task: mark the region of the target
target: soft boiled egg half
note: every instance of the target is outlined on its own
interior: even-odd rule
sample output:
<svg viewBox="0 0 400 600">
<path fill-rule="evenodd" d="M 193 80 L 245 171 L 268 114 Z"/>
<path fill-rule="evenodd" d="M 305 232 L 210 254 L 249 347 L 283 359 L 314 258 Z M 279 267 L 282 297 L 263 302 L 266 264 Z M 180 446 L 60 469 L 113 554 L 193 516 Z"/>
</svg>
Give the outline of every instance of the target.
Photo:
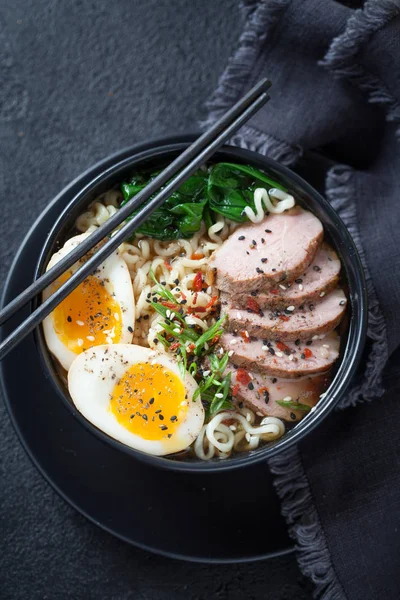
<svg viewBox="0 0 400 600">
<path fill-rule="evenodd" d="M 163 354 L 158 354 L 153 350 L 130 344 L 117 344 L 112 346 L 104 345 L 94 347 L 80 354 L 73 362 L 68 373 L 68 387 L 70 395 L 77 409 L 94 425 L 113 438 L 133 448 L 149 454 L 161 456 L 185 450 L 197 437 L 204 423 L 204 409 L 199 395 L 194 401 L 193 395 L 198 386 L 189 372 L 182 376 L 178 364 Z"/>
<path fill-rule="evenodd" d="M 126 263 L 116 251 L 107 258 L 94 273 L 87 278 L 64 299 L 43 322 L 44 335 L 48 348 L 64 368 L 68 370 L 76 356 L 91 347 L 105 344 L 128 343 L 132 341 L 135 318 L 135 303 L 130 275 Z M 61 249 L 53 255 L 47 267 L 47 271 L 86 238 L 91 233 L 85 233 L 69 239 Z M 60 277 L 43 292 L 43 299 L 47 298 L 78 269 L 83 261 L 79 261 L 71 270 Z"/>
</svg>

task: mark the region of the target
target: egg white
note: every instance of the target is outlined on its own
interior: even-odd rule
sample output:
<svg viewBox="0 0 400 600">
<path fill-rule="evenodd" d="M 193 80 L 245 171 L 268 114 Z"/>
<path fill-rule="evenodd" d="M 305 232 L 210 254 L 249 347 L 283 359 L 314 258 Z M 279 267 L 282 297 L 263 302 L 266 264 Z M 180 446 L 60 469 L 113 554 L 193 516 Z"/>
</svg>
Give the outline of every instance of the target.
<svg viewBox="0 0 400 600">
<path fill-rule="evenodd" d="M 193 401 L 193 395 L 198 386 L 190 374 L 186 373 L 183 380 L 177 363 L 164 354 L 160 354 L 151 349 L 131 344 L 115 344 L 110 346 L 102 345 L 93 347 L 77 356 L 70 368 L 68 375 L 68 387 L 70 395 L 75 405 L 88 421 L 113 438 L 133 448 L 149 454 L 161 456 L 181 451 L 188 447 L 196 439 L 199 434 L 204 422 L 204 410 L 200 397 Z M 133 365 L 146 362 L 162 365 L 178 376 L 184 384 L 188 404 L 188 409 L 184 418 L 174 432 L 171 438 L 166 438 L 159 440 L 146 440 L 128 430 L 120 424 L 110 409 L 110 399 L 117 381 Z M 178 410 L 181 399 L 177 403 Z"/>
<path fill-rule="evenodd" d="M 121 308 L 122 332 L 118 343 L 127 343 L 131 342 L 133 334 L 130 329 L 134 330 L 135 320 L 135 303 L 132 284 L 128 268 L 117 250 L 105 260 L 96 271 L 95 276 L 99 279 L 105 281 L 105 288 L 114 293 L 114 299 Z M 66 346 L 58 336 L 55 330 L 53 312 L 43 320 L 43 330 L 47 346 L 60 363 L 67 371 L 78 354 Z M 66 241 L 63 247 L 51 257 L 46 269 L 46 272 L 91 234 L 87 232 L 73 237 Z M 46 299 L 52 294 L 50 285 L 43 293 L 43 299 Z M 82 263 L 78 262 L 71 270 L 76 271 Z"/>
</svg>

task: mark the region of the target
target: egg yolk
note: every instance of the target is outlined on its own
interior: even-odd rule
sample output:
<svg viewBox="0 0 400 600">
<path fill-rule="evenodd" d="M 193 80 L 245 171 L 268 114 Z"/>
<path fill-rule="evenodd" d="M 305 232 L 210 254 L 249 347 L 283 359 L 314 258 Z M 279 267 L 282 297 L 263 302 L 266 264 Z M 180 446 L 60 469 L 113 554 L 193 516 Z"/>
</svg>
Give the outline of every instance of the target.
<svg viewBox="0 0 400 600">
<path fill-rule="evenodd" d="M 189 407 L 183 382 L 174 372 L 160 364 L 138 363 L 129 368 L 114 387 L 110 402 L 110 409 L 118 421 L 124 428 L 146 440 L 159 440 L 172 437 L 184 419 Z"/>
<path fill-rule="evenodd" d="M 95 345 L 114 343 L 119 343 L 122 335 L 122 319 L 120 306 L 106 287 L 104 281 L 94 276 L 89 276 L 62 301 L 52 312 L 54 329 L 58 337 L 67 348 L 77 354 Z M 73 272 L 69 272 L 58 279 L 55 285 L 56 289 L 70 277 Z"/>
</svg>

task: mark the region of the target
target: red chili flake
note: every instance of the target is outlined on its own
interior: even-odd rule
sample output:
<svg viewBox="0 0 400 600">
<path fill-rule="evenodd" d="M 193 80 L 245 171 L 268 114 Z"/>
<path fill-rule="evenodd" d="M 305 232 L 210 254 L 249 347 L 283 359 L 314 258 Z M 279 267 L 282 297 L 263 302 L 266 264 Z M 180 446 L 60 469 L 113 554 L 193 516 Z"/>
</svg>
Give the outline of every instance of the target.
<svg viewBox="0 0 400 600">
<path fill-rule="evenodd" d="M 191 255 L 191 259 L 194 260 L 199 260 L 203 258 L 204 258 L 204 254 L 200 253 L 194 253 Z"/>
<path fill-rule="evenodd" d="M 206 312 L 206 307 L 188 307 L 188 312 L 189 314 L 202 313 Z"/>
<path fill-rule="evenodd" d="M 231 418 L 227 418 L 222 421 L 222 423 L 228 426 L 233 425 L 235 423 L 235 419 Z"/>
<path fill-rule="evenodd" d="M 232 395 L 235 396 L 236 396 L 239 390 L 239 386 L 240 387 L 238 383 L 236 383 L 233 388 L 232 391 Z"/>
<path fill-rule="evenodd" d="M 279 318 L 280 320 L 285 322 L 289 321 L 289 317 L 285 315 L 280 315 Z"/>
<path fill-rule="evenodd" d="M 165 267 L 170 271 L 172 270 L 172 267 L 170 263 L 166 260 L 164 262 Z"/>
<path fill-rule="evenodd" d="M 313 356 L 313 355 L 312 351 L 308 348 L 305 348 L 303 352 L 305 358 L 307 359 Z"/>
<path fill-rule="evenodd" d="M 278 295 L 279 294 L 279 290 L 275 289 L 271 289 L 270 292 L 270 293 L 274 295 Z"/>
<path fill-rule="evenodd" d="M 257 313 L 261 312 L 260 311 L 260 307 L 256 300 L 252 297 L 250 295 L 247 299 L 247 307 L 248 309 Z"/>
<path fill-rule="evenodd" d="M 177 350 L 180 346 L 181 345 L 180 342 L 175 342 L 171 344 L 169 349 L 172 351 L 173 351 Z"/>
<path fill-rule="evenodd" d="M 238 382 L 244 385 L 247 385 L 251 380 L 251 378 L 247 371 L 241 368 L 240 367 L 237 371 L 236 378 Z"/>
<path fill-rule="evenodd" d="M 177 304 L 175 304 L 171 302 L 167 301 L 161 301 L 161 304 L 167 308 L 173 309 L 175 310 L 177 310 L 181 307 Z"/>
<path fill-rule="evenodd" d="M 250 343 L 250 337 L 247 331 L 241 331 L 240 334 L 245 343 Z"/>
<path fill-rule="evenodd" d="M 209 301 L 205 307 L 206 309 L 211 307 L 212 306 L 218 301 L 218 296 L 213 296 L 210 301 Z"/>
<path fill-rule="evenodd" d="M 219 341 L 220 337 L 221 336 L 217 335 L 213 337 L 210 342 L 210 345 L 213 345 Z"/>
<path fill-rule="evenodd" d="M 181 291 L 180 294 L 181 292 L 181 296 L 183 300 L 186 300 L 187 298 L 185 294 Z"/>
<path fill-rule="evenodd" d="M 193 298 L 193 305 L 196 305 L 198 297 L 198 293 L 196 291 Z"/>
<path fill-rule="evenodd" d="M 287 345 L 280 341 L 276 343 L 277 348 L 281 351 L 283 352 L 286 351 L 290 351 L 290 349 Z"/>
<path fill-rule="evenodd" d="M 199 271 L 198 271 L 195 276 L 194 280 L 193 281 L 193 290 L 196 292 L 200 292 L 202 289 L 203 280 L 202 277 L 202 273 Z"/>
<path fill-rule="evenodd" d="M 190 343 L 187 347 L 187 350 L 190 352 L 192 352 L 196 347 L 194 343 Z"/>
</svg>

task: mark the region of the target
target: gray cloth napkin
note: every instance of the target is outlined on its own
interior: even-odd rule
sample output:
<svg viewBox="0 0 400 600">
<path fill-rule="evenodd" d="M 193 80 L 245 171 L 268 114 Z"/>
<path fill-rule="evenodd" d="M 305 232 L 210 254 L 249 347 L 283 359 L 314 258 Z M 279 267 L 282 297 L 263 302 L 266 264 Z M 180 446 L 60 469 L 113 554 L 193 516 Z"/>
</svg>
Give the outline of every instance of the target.
<svg viewBox="0 0 400 600">
<path fill-rule="evenodd" d="M 341 408 L 356 407 L 333 415 L 318 431 L 298 447 L 270 461 L 286 519 L 297 546 L 299 563 L 304 573 L 313 579 L 317 596 L 325 599 L 354 598 L 400 598 L 400 542 L 398 538 L 400 489 L 397 426 L 400 411 L 394 400 L 399 390 L 398 382 L 400 354 L 395 352 L 400 343 L 400 233 L 400 8 L 397 1 L 368 0 L 362 9 L 355 10 L 332 0 L 246 0 L 242 5 L 245 22 L 236 53 L 232 56 L 208 105 L 209 115 L 205 126 L 216 119 L 263 75 L 273 82 L 270 103 L 232 140 L 237 145 L 266 154 L 286 165 L 292 166 L 323 191 L 344 220 L 356 243 L 366 272 L 369 300 L 368 342 L 362 371 L 352 390 L 341 402 Z M 383 372 L 390 356 L 390 361 L 384 378 Z"/>
</svg>

